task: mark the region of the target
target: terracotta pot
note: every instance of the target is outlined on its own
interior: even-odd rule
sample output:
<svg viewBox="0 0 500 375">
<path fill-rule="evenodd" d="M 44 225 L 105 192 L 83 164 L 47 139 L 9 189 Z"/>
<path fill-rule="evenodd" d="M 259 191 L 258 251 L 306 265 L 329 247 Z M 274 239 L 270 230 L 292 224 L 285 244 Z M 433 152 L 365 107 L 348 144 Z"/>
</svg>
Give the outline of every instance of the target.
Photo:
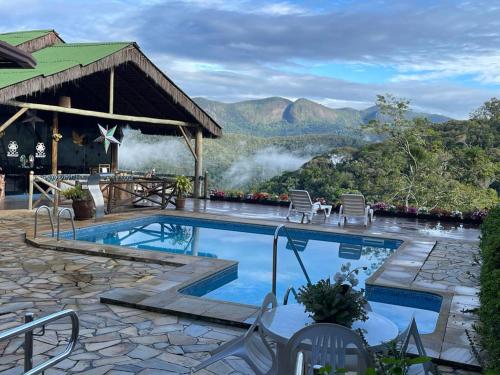
<svg viewBox="0 0 500 375">
<path fill-rule="evenodd" d="M 185 207 L 186 198 L 184 197 L 177 197 L 176 200 L 176 210 L 183 210 Z"/>
<path fill-rule="evenodd" d="M 91 219 L 93 216 L 93 211 L 94 209 L 92 200 L 73 200 L 72 206 L 74 211 L 75 219 L 76 220 L 84 220 Z"/>
</svg>

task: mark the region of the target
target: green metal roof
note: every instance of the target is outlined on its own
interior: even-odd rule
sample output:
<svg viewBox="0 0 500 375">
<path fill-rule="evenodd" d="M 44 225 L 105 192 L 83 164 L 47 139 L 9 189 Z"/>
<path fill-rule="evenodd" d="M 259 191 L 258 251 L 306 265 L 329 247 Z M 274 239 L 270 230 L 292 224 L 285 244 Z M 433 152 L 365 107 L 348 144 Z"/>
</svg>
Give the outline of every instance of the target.
<svg viewBox="0 0 500 375">
<path fill-rule="evenodd" d="M 92 63 L 119 51 L 124 48 L 132 44 L 131 42 L 119 42 L 115 43 L 70 43 L 54 45 L 37 51 L 32 54 L 38 63 L 34 69 L 24 68 L 7 69 L 9 68 L 0 69 L 0 89 L 13 85 L 38 76 L 49 76 L 79 65 L 84 66 Z"/>
<path fill-rule="evenodd" d="M 17 46 L 28 41 L 39 38 L 50 33 L 55 30 L 31 30 L 29 31 L 23 31 L 4 33 L 0 33 L 0 40 L 10 44 L 14 46 Z"/>
</svg>

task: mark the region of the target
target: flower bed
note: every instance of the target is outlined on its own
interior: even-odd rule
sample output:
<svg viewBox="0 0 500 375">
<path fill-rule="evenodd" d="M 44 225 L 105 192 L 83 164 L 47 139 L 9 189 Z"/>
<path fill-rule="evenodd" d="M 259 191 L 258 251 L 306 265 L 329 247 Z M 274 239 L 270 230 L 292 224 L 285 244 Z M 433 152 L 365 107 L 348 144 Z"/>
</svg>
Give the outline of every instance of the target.
<svg viewBox="0 0 500 375">
<path fill-rule="evenodd" d="M 211 200 L 220 201 L 237 202 L 242 203 L 257 204 L 261 204 L 275 206 L 279 206 L 288 207 L 289 205 L 288 195 L 274 195 L 263 192 L 253 193 L 234 192 L 232 191 L 225 192 L 220 190 L 215 190 L 211 192 L 210 197 Z"/>
<path fill-rule="evenodd" d="M 429 209 L 425 207 L 419 207 L 419 208 L 411 206 L 406 208 L 403 206 L 395 206 L 382 202 L 378 202 L 370 206 L 378 216 L 399 217 L 428 220 L 435 220 L 449 222 L 477 223 L 481 223 L 488 213 L 488 210 L 476 210 L 472 212 L 467 212 L 463 213 L 459 211 L 450 211 L 438 208 Z"/>
<path fill-rule="evenodd" d="M 448 222 L 457 222 L 479 224 L 488 214 L 488 210 L 484 209 L 471 212 L 450 211 L 439 208 L 429 209 L 425 207 L 412 207 L 397 206 L 382 202 L 378 202 L 371 205 L 371 207 L 374 211 L 375 215 L 389 217 L 402 217 L 414 219 L 418 219 Z M 216 201 L 223 201 L 253 204 L 258 204 L 288 207 L 290 203 L 287 194 L 277 195 L 264 192 L 250 193 L 245 193 L 241 191 L 233 191 L 211 190 L 210 199 Z M 338 211 L 340 206 L 339 202 L 333 202 L 333 211 Z M 322 198 L 316 198 L 315 201 L 319 201 L 323 204 L 329 204 Z"/>
</svg>

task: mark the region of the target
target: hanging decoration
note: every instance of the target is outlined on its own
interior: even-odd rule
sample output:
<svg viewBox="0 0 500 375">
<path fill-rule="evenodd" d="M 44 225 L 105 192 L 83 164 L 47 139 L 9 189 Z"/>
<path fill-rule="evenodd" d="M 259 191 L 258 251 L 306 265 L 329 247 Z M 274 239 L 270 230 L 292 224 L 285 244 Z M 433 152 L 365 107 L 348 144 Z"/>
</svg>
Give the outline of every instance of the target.
<svg viewBox="0 0 500 375">
<path fill-rule="evenodd" d="M 8 144 L 8 148 L 7 157 L 17 157 L 19 156 L 19 152 L 18 151 L 19 147 L 16 141 L 10 141 Z"/>
<path fill-rule="evenodd" d="M 35 148 L 36 152 L 35 154 L 35 158 L 44 158 L 46 157 L 45 150 L 46 152 L 46 148 L 45 146 L 42 142 L 38 142 Z"/>
<path fill-rule="evenodd" d="M 110 145 L 112 143 L 120 145 L 120 143 L 114 136 L 114 134 L 117 128 L 117 125 L 110 129 L 106 128 L 105 128 L 98 124 L 99 130 L 101 134 L 99 137 L 94 140 L 94 142 L 101 143 L 105 144 L 104 145 L 105 152 L 107 153 Z"/>
<path fill-rule="evenodd" d="M 37 116 L 36 114 L 36 110 L 28 110 L 26 114 L 26 118 L 22 121 L 22 123 L 29 124 L 31 124 L 34 131 L 37 123 L 44 123 L 44 120 Z"/>
<path fill-rule="evenodd" d="M 79 135 L 76 131 L 73 130 L 72 133 L 72 140 L 75 145 L 82 147 L 84 146 L 86 135 L 84 134 Z"/>
</svg>

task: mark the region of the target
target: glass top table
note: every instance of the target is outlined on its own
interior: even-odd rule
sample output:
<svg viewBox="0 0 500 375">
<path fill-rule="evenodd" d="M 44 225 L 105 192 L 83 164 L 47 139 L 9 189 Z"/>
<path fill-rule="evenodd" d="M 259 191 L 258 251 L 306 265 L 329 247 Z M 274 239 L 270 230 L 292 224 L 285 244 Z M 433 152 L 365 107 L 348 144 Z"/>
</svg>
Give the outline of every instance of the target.
<svg viewBox="0 0 500 375">
<path fill-rule="evenodd" d="M 282 305 L 265 312 L 263 314 L 261 318 L 262 328 L 267 335 L 277 343 L 278 374 L 285 374 L 282 369 L 289 359 L 284 357 L 285 353 L 285 346 L 292 335 L 304 327 L 314 323 L 314 321 L 304 309 L 304 306 L 300 304 L 292 304 L 288 305 Z M 374 347 L 390 341 L 396 338 L 399 333 L 398 327 L 390 320 L 376 313 L 367 311 L 368 320 L 364 321 L 355 321 L 352 326 L 352 330 L 361 329 L 369 346 Z"/>
<path fill-rule="evenodd" d="M 282 305 L 263 313 L 261 320 L 264 331 L 273 339 L 278 342 L 286 344 L 292 335 L 302 328 L 315 322 L 304 309 L 304 306 L 300 304 L 292 304 L 288 305 Z M 367 341 L 370 346 L 376 346 L 390 341 L 396 338 L 399 332 L 398 327 L 389 319 L 373 312 L 368 312 L 368 321 L 355 321 L 352 326 L 352 330 L 361 329 Z"/>
</svg>

